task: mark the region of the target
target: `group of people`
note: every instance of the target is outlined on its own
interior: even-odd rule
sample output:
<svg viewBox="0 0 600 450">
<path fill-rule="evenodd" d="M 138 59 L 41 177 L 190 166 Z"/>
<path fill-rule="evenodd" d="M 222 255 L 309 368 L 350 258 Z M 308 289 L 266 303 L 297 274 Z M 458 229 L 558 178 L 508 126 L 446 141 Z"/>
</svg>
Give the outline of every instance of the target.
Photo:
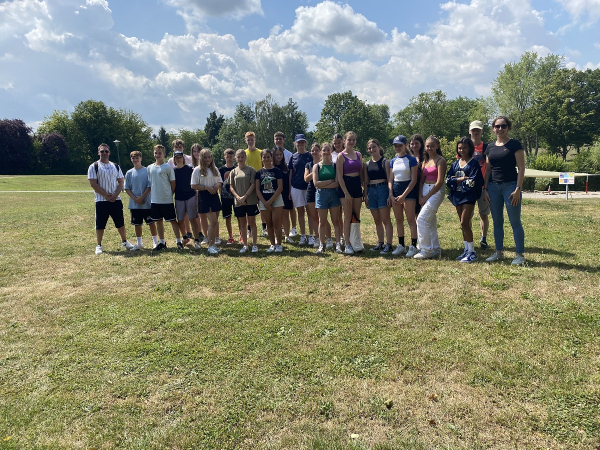
<svg viewBox="0 0 600 450">
<path fill-rule="evenodd" d="M 275 133 L 273 149 L 256 149 L 256 136 L 251 130 L 244 135 L 248 149 L 225 149 L 225 165 L 217 169 L 211 151 L 193 143 L 190 156 L 184 153 L 184 142 L 179 139 L 173 141 L 173 157 L 165 162 L 166 150 L 161 144 L 154 147 L 155 162 L 144 168 L 140 151 L 130 155 L 134 167 L 124 175 L 119 166 L 109 161 L 110 149 L 106 143 L 98 147 L 99 160 L 88 169 L 88 179 L 95 192 L 97 245 L 95 254 L 102 254 L 102 240 L 107 221 L 111 216 L 122 239 L 122 246 L 133 251 L 143 249 L 142 230 L 144 221 L 150 228 L 155 252 L 166 248 L 163 221 L 170 222 L 179 250 L 192 243 L 197 250 L 207 244 L 210 255 L 220 253 L 219 214 L 224 217 L 228 234 L 227 245 L 235 244 L 231 217 L 236 216 L 239 229 L 240 252 L 258 252 L 256 217 L 260 217 L 263 233 L 270 243 L 267 252 L 283 252 L 283 243 L 293 243 L 299 233 L 298 245 L 314 247 L 319 254 L 330 249 L 338 253 L 354 254 L 350 226 L 359 223 L 363 201 L 373 216 L 378 242 L 370 251 L 417 259 L 437 258 L 442 254 L 437 228 L 437 213 L 448 187 L 448 197 L 456 209 L 460 222 L 465 249 L 456 260 L 469 263 L 477 260 L 472 227 L 472 218 L 477 203 L 481 227 L 480 248 L 487 248 L 488 215 L 492 214 L 495 251 L 486 261 L 496 261 L 504 258 L 504 208 L 508 214 L 516 245 L 515 265 L 524 264 L 524 234 L 521 222 L 521 190 L 524 174 L 524 153 L 520 143 L 508 136 L 512 123 L 506 116 L 499 116 L 491 123 L 497 141 L 487 144 L 482 142 L 482 123 L 476 120 L 470 124 L 470 137 L 461 137 L 456 146 L 456 159 L 450 163 L 443 158 L 438 137 L 430 136 L 425 140 L 418 133 L 410 137 L 396 136 L 393 141 L 395 156 L 388 161 L 379 142 L 373 138 L 367 143 L 368 161 L 355 149 L 356 133 L 335 134 L 331 142 L 313 143 L 308 150 L 305 135 L 295 135 L 293 153 L 284 148 L 285 136 L 280 132 Z M 134 245 L 126 239 L 122 202 L 119 195 L 123 189 L 129 197 L 129 207 L 137 241 Z M 395 215 L 397 243 L 394 249 L 391 211 Z M 405 239 L 405 217 L 410 231 L 410 242 Z"/>
</svg>

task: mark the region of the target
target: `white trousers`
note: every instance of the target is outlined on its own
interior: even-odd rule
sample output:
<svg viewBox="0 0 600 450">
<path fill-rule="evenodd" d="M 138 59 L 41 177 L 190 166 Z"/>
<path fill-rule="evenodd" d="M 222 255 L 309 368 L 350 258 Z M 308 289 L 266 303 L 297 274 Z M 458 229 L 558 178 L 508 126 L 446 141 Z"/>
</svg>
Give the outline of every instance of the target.
<svg viewBox="0 0 600 450">
<path fill-rule="evenodd" d="M 422 207 L 417 218 L 418 243 L 420 251 L 424 256 L 434 256 L 441 252 L 441 248 L 437 228 L 437 212 L 444 198 L 445 190 L 442 185 L 442 188 L 432 195 Z M 434 186 L 433 184 L 423 184 L 423 196 L 426 196 Z"/>
</svg>

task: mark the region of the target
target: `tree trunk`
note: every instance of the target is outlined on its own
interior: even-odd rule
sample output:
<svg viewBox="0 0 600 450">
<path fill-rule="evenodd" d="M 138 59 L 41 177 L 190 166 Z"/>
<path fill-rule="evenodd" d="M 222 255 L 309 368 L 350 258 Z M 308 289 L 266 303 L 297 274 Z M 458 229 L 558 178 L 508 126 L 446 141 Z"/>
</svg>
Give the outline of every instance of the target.
<svg viewBox="0 0 600 450">
<path fill-rule="evenodd" d="M 537 157 L 539 149 L 539 145 L 538 136 L 536 133 L 535 153 L 536 158 Z"/>
</svg>

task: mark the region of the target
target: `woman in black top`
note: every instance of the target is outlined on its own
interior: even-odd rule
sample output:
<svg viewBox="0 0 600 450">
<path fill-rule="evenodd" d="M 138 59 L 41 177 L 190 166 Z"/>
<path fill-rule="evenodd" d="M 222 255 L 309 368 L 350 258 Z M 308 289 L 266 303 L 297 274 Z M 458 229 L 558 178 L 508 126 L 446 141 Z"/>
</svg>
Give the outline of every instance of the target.
<svg viewBox="0 0 600 450">
<path fill-rule="evenodd" d="M 511 122 L 506 116 L 498 116 L 492 123 L 492 127 L 497 137 L 495 142 L 489 144 L 486 150 L 486 169 L 484 186 L 485 198 L 489 202 L 493 221 L 493 227 L 496 252 L 485 260 L 489 262 L 500 260 L 504 258 L 503 246 L 504 236 L 504 230 L 503 226 L 505 206 L 513 232 L 516 250 L 516 255 L 512 262 L 513 265 L 521 265 L 525 262 L 524 249 L 524 232 L 521 220 L 521 190 L 523 182 L 525 169 L 525 156 L 520 141 L 509 138 L 508 133 L 511 128 Z"/>
</svg>

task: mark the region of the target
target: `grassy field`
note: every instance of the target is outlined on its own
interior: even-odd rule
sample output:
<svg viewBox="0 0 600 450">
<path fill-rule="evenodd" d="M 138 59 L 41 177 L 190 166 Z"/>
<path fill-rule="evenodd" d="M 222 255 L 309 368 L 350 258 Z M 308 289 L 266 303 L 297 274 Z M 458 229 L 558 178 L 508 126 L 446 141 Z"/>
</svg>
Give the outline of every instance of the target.
<svg viewBox="0 0 600 450">
<path fill-rule="evenodd" d="M 418 261 L 369 255 L 351 256 L 329 254 L 322 257 L 290 245 L 282 255 L 265 255 L 266 239 L 260 238 L 261 253 L 241 255 L 229 248 L 216 258 L 194 250 L 132 253 L 121 249 L 115 229 L 106 230 L 103 256 L 94 256 L 93 197 L 92 193 L 13 193 L 9 190 L 86 190 L 86 177 L 0 177 L 0 284 L 0 448 L 268 448 L 272 449 L 593 448 L 600 446 L 600 202 L 580 200 L 524 200 L 527 267 L 512 267 L 510 263 L 465 265 L 454 261 L 462 245 L 457 217 L 447 200 L 439 213 L 440 238 L 444 251 L 441 260 Z M 368 210 L 362 211 L 364 241 L 374 243 L 374 231 Z M 511 230 L 506 231 L 508 256 L 514 251 Z"/>
</svg>

